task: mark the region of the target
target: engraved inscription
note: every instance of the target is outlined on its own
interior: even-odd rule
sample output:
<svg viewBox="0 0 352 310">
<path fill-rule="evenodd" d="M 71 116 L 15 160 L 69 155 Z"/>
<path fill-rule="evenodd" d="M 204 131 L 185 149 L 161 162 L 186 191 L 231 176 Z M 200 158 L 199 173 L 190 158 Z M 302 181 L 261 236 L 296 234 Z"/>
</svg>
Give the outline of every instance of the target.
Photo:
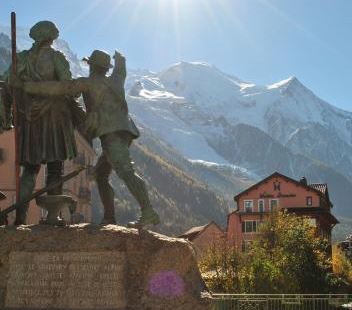
<svg viewBox="0 0 352 310">
<path fill-rule="evenodd" d="M 10 266 L 6 297 L 6 307 L 21 308 L 41 308 L 90 309 L 100 308 L 111 309 L 123 309 L 126 305 L 124 282 L 125 258 L 125 252 L 68 252 L 64 253 L 52 252 L 11 252 L 10 257 Z"/>
</svg>

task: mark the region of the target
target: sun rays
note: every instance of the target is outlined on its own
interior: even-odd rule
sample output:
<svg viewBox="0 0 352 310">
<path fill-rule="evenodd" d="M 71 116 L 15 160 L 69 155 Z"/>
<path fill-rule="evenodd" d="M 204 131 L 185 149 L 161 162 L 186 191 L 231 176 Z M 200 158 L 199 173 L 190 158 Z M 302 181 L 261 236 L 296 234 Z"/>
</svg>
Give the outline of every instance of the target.
<svg viewBox="0 0 352 310">
<path fill-rule="evenodd" d="M 198 40 L 197 33 L 202 31 L 201 27 L 207 27 L 217 33 L 218 38 L 223 39 L 224 45 L 231 40 L 236 40 L 234 36 L 239 35 L 251 45 L 254 46 L 251 37 L 243 23 L 239 14 L 237 8 L 241 6 L 241 0 L 203 0 L 93 0 L 88 2 L 88 5 L 65 27 L 65 31 L 74 31 L 84 19 L 88 19 L 99 11 L 103 17 L 99 23 L 94 24 L 89 34 L 92 39 L 105 35 L 107 28 L 116 29 L 116 39 L 121 46 L 132 40 L 136 40 L 136 36 L 141 35 L 145 37 L 150 36 L 155 52 L 160 48 L 160 44 L 167 40 L 165 36 L 173 39 L 172 48 L 178 59 L 182 57 L 183 46 L 193 40 Z M 234 29 L 236 31 L 229 31 L 229 27 Z"/>
</svg>

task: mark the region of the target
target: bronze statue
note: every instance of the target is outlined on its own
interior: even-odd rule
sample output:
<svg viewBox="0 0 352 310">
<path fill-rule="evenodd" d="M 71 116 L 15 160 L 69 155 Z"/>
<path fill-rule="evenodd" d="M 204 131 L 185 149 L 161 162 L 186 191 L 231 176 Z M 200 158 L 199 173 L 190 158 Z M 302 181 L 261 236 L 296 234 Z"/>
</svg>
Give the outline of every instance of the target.
<svg viewBox="0 0 352 310">
<path fill-rule="evenodd" d="M 85 58 L 89 65 L 90 73 L 88 78 L 80 78 L 70 81 L 34 83 L 29 82 L 24 84 L 23 88 L 26 94 L 31 94 L 47 96 L 72 95 L 82 92 L 87 112 L 87 118 L 85 124 L 85 130 L 92 138 L 99 137 L 101 141 L 103 152 L 95 168 L 95 175 L 101 199 L 104 206 L 104 215 L 103 224 L 115 223 L 114 212 L 114 193 L 108 179 L 113 169 L 124 182 L 141 207 L 141 216 L 138 221 L 129 223 L 129 227 L 139 228 L 149 224 L 157 225 L 160 221 L 158 215 L 154 210 L 151 205 L 145 183 L 142 178 L 135 173 L 130 156 L 129 148 L 133 140 L 139 137 L 139 132 L 128 112 L 128 107 L 125 98 L 124 86 L 126 75 L 126 65 L 125 58 L 119 53 L 115 51 L 115 65 L 111 77 L 106 77 L 107 73 L 112 66 L 110 62 L 110 54 L 95 49 L 89 58 Z"/>
<path fill-rule="evenodd" d="M 18 141 L 19 151 L 19 161 L 23 169 L 20 181 L 20 201 L 24 200 L 32 194 L 35 186 L 36 177 L 42 164 L 47 164 L 47 186 L 55 182 L 62 177 L 64 160 L 74 158 L 77 152 L 75 143 L 72 110 L 73 100 L 63 95 L 55 96 L 29 94 L 18 88 L 15 93 L 18 109 L 18 127 L 19 137 Z M 21 82 L 58 81 L 71 80 L 71 74 L 68 61 L 62 53 L 52 48 L 53 41 L 59 37 L 59 31 L 55 24 L 49 21 L 40 21 L 32 27 L 29 35 L 35 41 L 31 48 L 17 54 L 17 77 Z M 16 210 L 16 218 L 15 225 L 25 224 L 28 207 L 28 203 Z M 11 107 L 11 92 L 8 84 L 4 96 L 4 103 L 9 111 Z M 62 195 L 62 184 L 48 192 L 49 195 Z M 4 76 L 9 79 L 11 67 Z M 10 122 L 2 120 L 7 125 Z"/>
</svg>

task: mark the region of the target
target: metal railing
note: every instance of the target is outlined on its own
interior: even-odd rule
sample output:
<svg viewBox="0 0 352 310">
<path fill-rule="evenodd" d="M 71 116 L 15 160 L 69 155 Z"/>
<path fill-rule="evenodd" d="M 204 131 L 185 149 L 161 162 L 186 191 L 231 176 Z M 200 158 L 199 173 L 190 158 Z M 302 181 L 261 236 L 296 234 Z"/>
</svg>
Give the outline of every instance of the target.
<svg viewBox="0 0 352 310">
<path fill-rule="evenodd" d="M 352 301 L 352 295 L 344 294 L 317 294 L 313 295 L 301 294 L 213 294 L 212 306 L 212 310 L 322 310 L 345 309 L 351 309 L 349 308 L 343 308 L 342 306 Z"/>
</svg>

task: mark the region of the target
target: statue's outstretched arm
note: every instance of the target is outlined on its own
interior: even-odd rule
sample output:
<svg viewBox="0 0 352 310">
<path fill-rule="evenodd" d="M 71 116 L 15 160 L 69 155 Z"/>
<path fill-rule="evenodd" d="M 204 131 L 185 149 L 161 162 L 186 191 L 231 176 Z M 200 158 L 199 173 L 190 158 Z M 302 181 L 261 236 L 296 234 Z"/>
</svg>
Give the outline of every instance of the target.
<svg viewBox="0 0 352 310">
<path fill-rule="evenodd" d="M 124 86 L 125 81 L 127 73 L 126 66 L 126 60 L 124 56 L 120 53 L 116 51 L 115 50 L 114 58 L 115 62 L 113 71 L 111 75 L 111 78 L 115 84 L 116 85 L 123 88 Z"/>
<path fill-rule="evenodd" d="M 68 81 L 63 81 L 55 82 L 57 81 L 37 82 L 25 82 L 23 85 L 23 90 L 27 93 L 36 95 L 49 96 L 53 96 L 70 95 L 74 96 L 88 90 L 89 86 L 88 78 L 77 78 L 79 79 Z"/>
</svg>

